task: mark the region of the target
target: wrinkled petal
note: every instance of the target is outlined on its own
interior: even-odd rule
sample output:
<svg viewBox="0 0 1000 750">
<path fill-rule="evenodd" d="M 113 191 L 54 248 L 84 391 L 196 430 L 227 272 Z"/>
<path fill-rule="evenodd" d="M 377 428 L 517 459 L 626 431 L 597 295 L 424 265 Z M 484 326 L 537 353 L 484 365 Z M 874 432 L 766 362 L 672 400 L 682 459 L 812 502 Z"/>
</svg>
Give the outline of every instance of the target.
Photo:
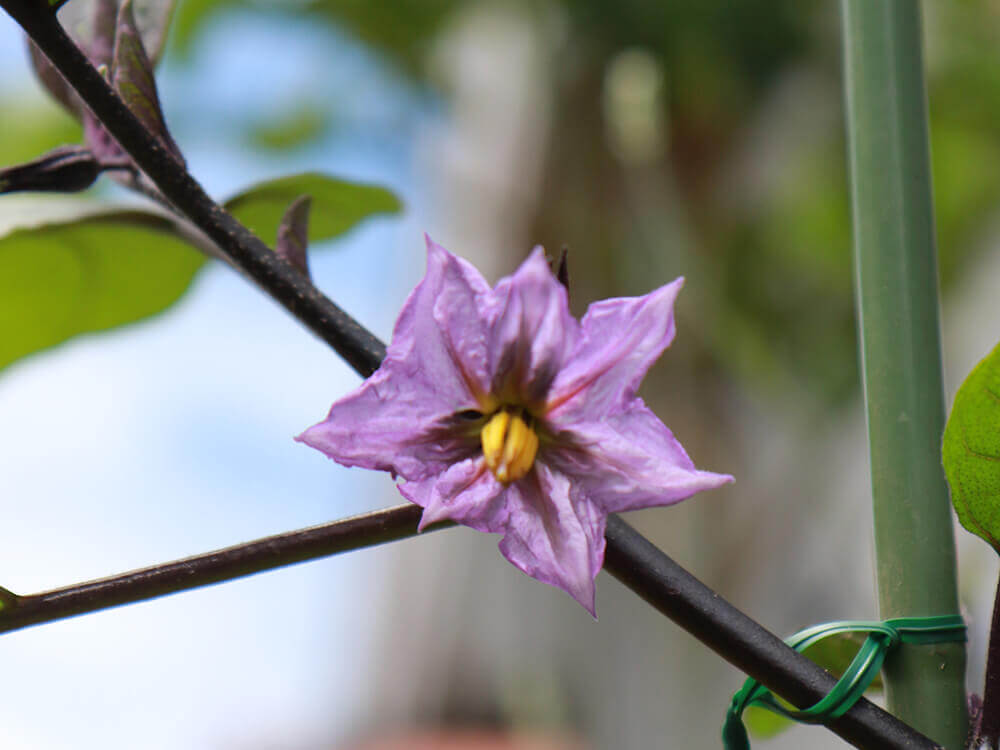
<svg viewBox="0 0 1000 750">
<path fill-rule="evenodd" d="M 487 352 L 488 336 L 487 320 L 490 309 L 490 287 L 476 269 L 466 261 L 451 254 L 427 237 L 428 273 L 430 277 L 432 266 L 440 269 L 441 282 L 433 291 L 431 316 L 436 326 L 420 326 L 416 317 L 421 311 L 414 309 L 413 331 L 406 334 L 411 346 L 417 344 L 419 356 L 427 356 L 422 350 L 429 346 L 440 346 L 440 351 L 434 354 L 447 369 L 443 354 L 450 358 L 450 366 L 460 374 L 467 390 L 481 401 L 489 395 L 488 356 Z M 393 340 L 399 335 L 399 323 Z"/>
<path fill-rule="evenodd" d="M 672 434 L 636 395 L 640 380 L 674 336 L 673 306 L 682 278 L 644 297 L 609 300 L 591 305 L 581 325 L 569 313 L 565 288 L 554 278 L 539 247 L 514 274 L 491 289 L 473 267 L 427 239 L 427 274 L 405 302 L 383 365 L 359 390 L 334 404 L 327 419 L 298 438 L 345 465 L 385 470 L 403 478 L 400 494 L 424 508 L 420 528 L 448 518 L 480 531 L 503 534 L 499 551 L 525 574 L 564 590 L 594 615 L 595 578 L 603 563 L 607 513 L 672 503 L 732 481 L 732 477 L 697 470 Z M 540 446 L 528 473 L 508 485 L 498 481 L 483 457 L 481 432 L 502 406 L 508 416 L 526 408 L 522 432 L 537 428 Z"/>
<path fill-rule="evenodd" d="M 504 498 L 505 488 L 486 467 L 481 456 L 474 456 L 455 464 L 441 474 L 419 481 L 405 482 L 398 487 L 402 495 L 412 502 L 424 508 L 419 530 L 433 523 L 449 519 L 468 526 L 482 532 L 497 533 L 503 530 L 508 520 L 508 515 Z"/>
<path fill-rule="evenodd" d="M 595 616 L 595 578 L 604 561 L 606 515 L 585 499 L 572 492 L 570 480 L 564 475 L 538 462 L 535 471 L 509 487 L 506 496 L 509 519 L 506 533 L 499 545 L 500 552 L 513 564 L 529 576 L 564 590 Z"/>
<path fill-rule="evenodd" d="M 390 471 L 412 481 L 443 471 L 450 463 L 463 459 L 478 446 L 478 439 L 449 428 L 449 421 L 456 412 L 479 409 L 486 392 L 486 327 L 478 312 L 477 298 L 490 291 L 487 284 L 472 266 L 448 253 L 428 239 L 427 274 L 404 303 L 382 366 L 356 391 L 334 404 L 325 420 L 305 431 L 298 439 L 319 450 L 343 465 Z M 435 314 L 448 310 L 448 316 L 439 324 Z"/>
<path fill-rule="evenodd" d="M 673 434 L 640 399 L 634 398 L 624 410 L 607 416 L 603 421 L 574 425 L 572 433 L 564 433 L 564 442 L 547 453 L 545 459 L 560 471 L 573 477 L 574 488 L 587 497 L 605 513 L 620 512 L 642 508 L 674 504 L 704 490 L 717 488 L 733 481 L 731 476 L 698 470 Z"/>
<path fill-rule="evenodd" d="M 579 325 L 569 312 L 566 290 L 554 277 L 546 261 L 542 248 L 538 247 L 513 275 L 500 280 L 492 294 L 495 312 L 490 324 L 489 339 L 490 367 L 493 392 L 503 399 L 526 401 L 530 404 L 541 404 L 567 356 L 575 347 L 579 334 Z"/>
<path fill-rule="evenodd" d="M 582 321 L 579 342 L 556 378 L 548 397 L 549 415 L 564 422 L 583 420 L 597 421 L 617 407 L 633 398 L 644 375 L 671 342 L 675 332 L 673 305 L 684 279 L 679 279 L 643 297 L 608 299 L 590 305 Z"/>
<path fill-rule="evenodd" d="M 435 399 L 450 404 L 453 411 L 463 408 L 476 408 L 468 399 L 488 392 L 488 379 L 486 373 L 486 324 L 477 300 L 489 293 L 489 286 L 474 267 L 444 250 L 427 237 L 427 271 L 425 276 L 406 300 L 395 327 L 386 360 L 399 363 L 402 374 L 417 381 L 419 388 L 426 389 Z"/>
<path fill-rule="evenodd" d="M 463 459 L 478 449 L 477 440 L 450 433 L 444 426 L 451 415 L 450 406 L 434 400 L 436 393 L 426 387 L 416 388 L 413 381 L 400 372 L 399 363 L 387 362 L 356 391 L 334 404 L 325 420 L 309 428 L 295 439 L 319 450 L 345 466 L 387 471 L 407 479 L 419 479 L 442 472 L 454 461 Z M 475 408 L 475 402 L 470 400 L 468 408 Z"/>
</svg>

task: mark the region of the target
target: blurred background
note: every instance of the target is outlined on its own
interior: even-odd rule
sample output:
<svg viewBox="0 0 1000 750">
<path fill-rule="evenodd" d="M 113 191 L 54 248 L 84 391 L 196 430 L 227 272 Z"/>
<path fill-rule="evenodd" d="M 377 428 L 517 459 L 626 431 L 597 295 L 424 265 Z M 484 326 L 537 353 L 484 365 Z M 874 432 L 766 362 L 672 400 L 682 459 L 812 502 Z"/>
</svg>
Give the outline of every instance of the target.
<svg viewBox="0 0 1000 750">
<path fill-rule="evenodd" d="M 180 0 L 159 82 L 166 117 L 194 175 L 220 198 L 264 178 L 310 169 L 389 186 L 404 199 L 404 214 L 372 221 L 311 254 L 315 283 L 384 339 L 407 293 L 423 274 L 423 230 L 495 279 L 514 269 L 534 244 L 570 252 L 571 304 L 580 315 L 595 298 L 641 294 L 684 274 L 676 341 L 644 383 L 642 394 L 702 468 L 735 474 L 736 484 L 675 506 L 628 517 L 668 553 L 742 609 L 780 635 L 827 619 L 876 618 L 865 429 L 856 350 L 837 3 L 763 0 L 644 1 L 548 0 L 298 0 Z M 604 573 L 598 578 L 598 623 L 563 593 L 520 575 L 501 558 L 492 538 L 460 529 L 0 637 L 0 743 L 5 748 L 547 748 L 717 747 L 724 711 L 743 677 Z M 0 584 L 22 594 L 96 577 L 400 502 L 389 477 L 344 469 L 291 440 L 359 381 L 344 363 L 264 296 L 222 266 L 213 266 L 169 312 L 135 326 L 86 337 L 25 359 L 0 373 Z M 992 0 L 924 3 L 948 396 L 1000 337 L 1000 4 Z M 0 17 L 0 164 L 13 164 L 79 138 L 77 125 L 46 97 L 29 72 L 18 28 Z M 997 563 L 985 544 L 958 529 L 962 599 L 970 624 L 970 688 L 979 692 Z M 842 747 L 823 729 L 799 728 L 755 747 Z M 122 192 L 101 186 L 94 198 L 123 201 Z M 0 209 L 31 212 L 3 197 Z"/>
</svg>

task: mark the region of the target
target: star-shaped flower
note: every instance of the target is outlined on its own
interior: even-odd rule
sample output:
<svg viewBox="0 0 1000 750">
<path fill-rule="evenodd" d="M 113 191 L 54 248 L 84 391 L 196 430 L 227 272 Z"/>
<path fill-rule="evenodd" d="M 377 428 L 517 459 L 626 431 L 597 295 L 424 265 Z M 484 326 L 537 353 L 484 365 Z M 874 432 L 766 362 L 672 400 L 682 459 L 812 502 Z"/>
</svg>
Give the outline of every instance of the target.
<svg viewBox="0 0 1000 750">
<path fill-rule="evenodd" d="M 684 279 L 679 279 L 645 296 L 605 300 L 592 304 L 580 322 L 570 315 L 565 288 L 555 278 L 538 247 L 516 272 L 491 288 L 474 267 L 427 239 L 427 274 L 406 300 L 382 366 L 358 390 L 335 403 L 326 419 L 297 438 L 344 465 L 388 471 L 404 480 L 398 490 L 424 509 L 420 527 L 445 519 L 504 536 L 498 545 L 503 555 L 527 575 L 563 589 L 594 615 L 595 578 L 603 563 L 607 514 L 672 503 L 732 481 L 732 477 L 698 470 L 673 435 L 636 394 L 641 378 L 674 337 L 673 303 Z"/>
</svg>

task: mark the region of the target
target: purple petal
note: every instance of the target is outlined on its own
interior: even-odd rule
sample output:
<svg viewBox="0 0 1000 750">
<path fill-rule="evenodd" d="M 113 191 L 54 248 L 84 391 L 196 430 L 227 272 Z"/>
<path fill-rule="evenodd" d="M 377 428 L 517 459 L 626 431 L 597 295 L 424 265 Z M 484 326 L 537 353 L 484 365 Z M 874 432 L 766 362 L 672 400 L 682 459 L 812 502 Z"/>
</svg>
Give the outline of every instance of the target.
<svg viewBox="0 0 1000 750">
<path fill-rule="evenodd" d="M 440 267 L 441 280 L 434 297 L 428 300 L 432 305 L 433 326 L 430 317 L 419 319 L 414 315 L 413 335 L 420 335 L 416 340 L 421 350 L 429 346 L 436 347 L 432 355 L 444 364 L 447 357 L 453 370 L 461 374 L 467 388 L 482 404 L 490 394 L 489 385 L 487 345 L 487 320 L 490 303 L 490 288 L 477 269 L 465 260 L 453 255 L 426 236 L 429 277 L 432 267 Z M 401 314 L 394 337 L 398 336 L 403 319 Z M 420 356 L 432 356 L 421 352 Z"/>
<path fill-rule="evenodd" d="M 485 281 L 469 264 L 451 255 L 428 239 L 427 273 L 403 305 L 384 364 L 358 390 L 334 404 L 326 420 L 310 428 L 298 438 L 342 464 L 389 471 L 410 480 L 419 480 L 442 472 L 452 463 L 465 458 L 480 445 L 477 437 L 452 428 L 450 420 L 458 411 L 481 409 L 486 393 L 485 324 L 478 313 L 477 300 L 489 291 Z"/>
<path fill-rule="evenodd" d="M 408 298 L 397 320 L 386 361 L 398 362 L 417 389 L 425 390 L 428 396 L 447 405 L 450 412 L 477 407 L 469 395 L 481 400 L 488 392 L 489 381 L 486 372 L 486 329 L 479 300 L 489 292 L 488 285 L 471 265 L 447 252 L 427 237 L 427 273 Z"/>
<path fill-rule="evenodd" d="M 295 439 L 321 451 L 343 465 L 391 472 L 407 479 L 418 479 L 441 472 L 456 458 L 461 457 L 475 446 L 464 447 L 461 443 L 436 434 L 437 427 L 448 414 L 448 408 L 433 400 L 437 394 L 424 387 L 415 387 L 397 363 L 387 362 L 356 391 L 334 404 L 325 420 L 309 428 Z"/>
<path fill-rule="evenodd" d="M 500 551 L 513 564 L 529 576 L 564 590 L 595 616 L 595 578 L 603 563 L 605 544 L 604 538 L 606 515 L 576 492 L 570 493 L 571 484 L 567 477 L 542 463 L 536 463 L 535 468 L 527 477 L 509 486 L 505 497 L 509 519 L 506 533 L 499 545 Z"/>
<path fill-rule="evenodd" d="M 530 403 L 541 403 L 565 360 L 576 344 L 579 333 L 579 325 L 569 312 L 566 290 L 553 275 L 546 261 L 542 248 L 538 247 L 512 276 L 502 279 L 491 294 L 496 309 L 490 325 L 489 348 L 493 390 L 502 400 L 524 400 Z"/>
<path fill-rule="evenodd" d="M 633 398 L 645 373 L 672 341 L 675 331 L 673 308 L 674 301 L 683 283 L 683 277 L 643 297 L 608 299 L 590 305 L 582 321 L 579 342 L 553 383 L 548 399 L 550 416 L 566 423 L 577 421 L 598 421 L 604 415 Z"/>
<path fill-rule="evenodd" d="M 572 432 L 562 434 L 575 445 L 550 448 L 544 459 L 560 471 L 573 477 L 574 489 L 585 495 L 606 513 L 618 512 L 673 504 L 701 491 L 717 488 L 734 480 L 731 476 L 698 470 L 671 432 L 640 399 L 635 398 L 622 410 L 606 416 L 602 421 L 574 425 Z"/>
<path fill-rule="evenodd" d="M 498 533 L 505 528 L 508 517 L 505 501 L 505 488 L 486 467 L 481 455 L 476 455 L 453 465 L 441 474 L 419 481 L 405 482 L 398 487 L 402 495 L 424 509 L 420 524 L 420 530 L 433 523 L 449 519 L 483 532 Z"/>
</svg>

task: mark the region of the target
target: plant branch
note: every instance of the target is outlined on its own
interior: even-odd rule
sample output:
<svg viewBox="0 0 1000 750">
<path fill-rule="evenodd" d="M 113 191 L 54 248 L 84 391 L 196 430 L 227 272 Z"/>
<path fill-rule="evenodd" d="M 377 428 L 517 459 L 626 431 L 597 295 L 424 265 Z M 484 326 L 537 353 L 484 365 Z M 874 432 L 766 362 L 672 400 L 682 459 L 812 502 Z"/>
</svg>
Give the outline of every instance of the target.
<svg viewBox="0 0 1000 750">
<path fill-rule="evenodd" d="M 327 342 L 353 367 L 365 376 L 374 372 L 386 352 L 382 343 L 324 295 L 299 273 L 272 252 L 264 243 L 209 197 L 198 183 L 153 134 L 144 127 L 63 30 L 54 13 L 38 0 L 2 0 L 0 4 L 21 26 L 123 148 L 177 210 L 207 234 L 243 271 L 316 334 Z"/>
<path fill-rule="evenodd" d="M 22 597 L 0 589 L 0 633 L 141 601 L 239 578 L 285 566 L 415 536 L 421 508 L 408 504 L 273 536 L 207 553 L 110 577 Z M 452 526 L 450 522 L 431 525 L 424 532 Z"/>
<path fill-rule="evenodd" d="M 773 692 L 801 709 L 813 705 L 830 692 L 836 681 L 831 674 L 791 648 L 776 636 L 729 603 L 685 570 L 619 517 L 611 514 L 608 519 L 606 535 L 607 541 L 604 569 L 673 621 L 736 667 L 765 685 Z M 829 724 L 828 728 L 856 747 L 871 748 L 939 748 L 938 744 L 862 697 L 844 716 Z"/>
<path fill-rule="evenodd" d="M 138 121 L 59 26 L 53 13 L 37 0 L 0 0 L 0 4 L 26 31 L 116 139 L 177 210 L 220 246 L 239 268 L 344 357 L 362 375 L 370 375 L 384 358 L 385 345 L 336 306 L 205 194 L 204 190 Z M 0 602 L 0 632 L 173 593 L 353 549 L 414 535 L 421 509 L 406 505 L 241 545 L 108 578 L 29 596 L 4 595 Z M 633 590 L 725 658 L 800 708 L 814 703 L 834 685 L 833 678 L 707 588 L 614 515 L 608 521 L 606 568 Z M 938 748 L 929 739 L 863 699 L 830 728 L 856 746 L 893 749 Z"/>
<path fill-rule="evenodd" d="M 22 597 L 0 589 L 0 633 L 215 584 L 294 564 L 415 536 L 421 512 L 419 506 L 407 504 L 239 545 L 106 578 Z M 605 569 L 668 617 L 739 668 L 800 708 L 813 704 L 832 689 L 835 678 L 714 593 L 617 516 L 608 517 Z M 855 746 L 921 750 L 939 747 L 935 743 L 864 699 L 829 728 Z M 447 522 L 430 526 L 425 532 L 455 525 Z"/>
</svg>

